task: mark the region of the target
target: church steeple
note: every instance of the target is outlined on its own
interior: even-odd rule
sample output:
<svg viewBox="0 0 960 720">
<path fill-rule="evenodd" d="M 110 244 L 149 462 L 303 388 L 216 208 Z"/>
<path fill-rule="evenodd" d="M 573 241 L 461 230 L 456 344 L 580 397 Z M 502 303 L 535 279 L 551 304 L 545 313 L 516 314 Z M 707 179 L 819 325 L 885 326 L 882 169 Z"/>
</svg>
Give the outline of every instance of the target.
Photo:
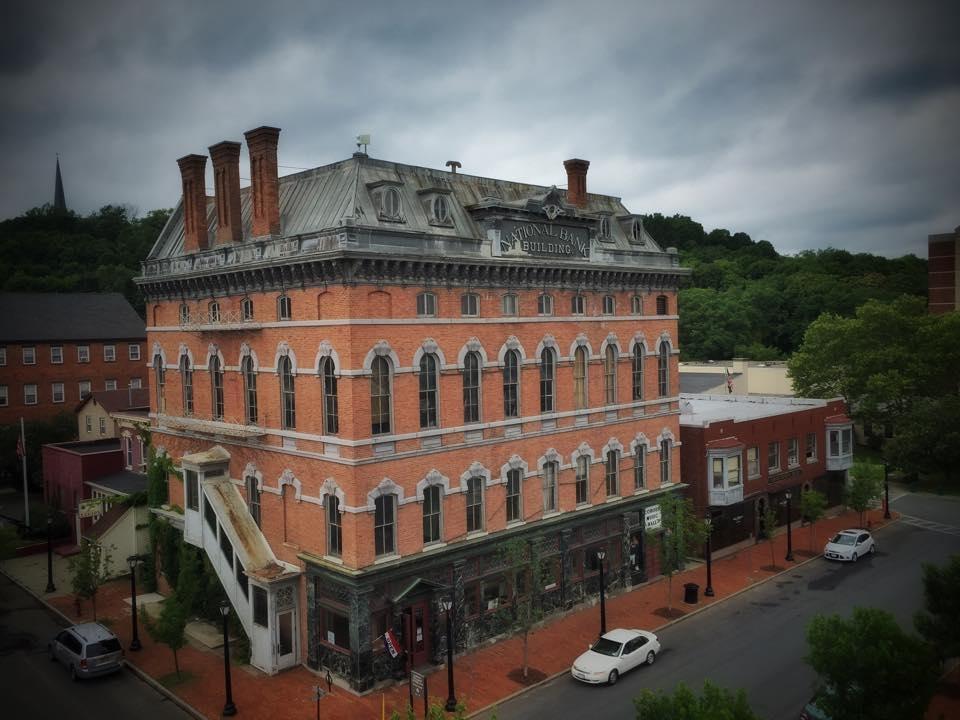
<svg viewBox="0 0 960 720">
<path fill-rule="evenodd" d="M 57 154 L 55 184 L 55 194 L 53 208 L 57 211 L 66 211 L 66 207 L 65 196 L 59 162 L 59 156 Z"/>
</svg>

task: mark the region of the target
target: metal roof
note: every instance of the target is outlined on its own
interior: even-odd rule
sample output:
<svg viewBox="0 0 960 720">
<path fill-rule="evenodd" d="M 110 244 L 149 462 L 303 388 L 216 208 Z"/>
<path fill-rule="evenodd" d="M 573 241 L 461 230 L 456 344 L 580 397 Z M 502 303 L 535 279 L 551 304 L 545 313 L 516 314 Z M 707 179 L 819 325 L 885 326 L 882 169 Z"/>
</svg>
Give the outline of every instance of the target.
<svg viewBox="0 0 960 720">
<path fill-rule="evenodd" d="M 146 340 L 145 324 L 123 295 L 116 293 L 0 293 L 0 343 L 130 340 Z"/>
</svg>

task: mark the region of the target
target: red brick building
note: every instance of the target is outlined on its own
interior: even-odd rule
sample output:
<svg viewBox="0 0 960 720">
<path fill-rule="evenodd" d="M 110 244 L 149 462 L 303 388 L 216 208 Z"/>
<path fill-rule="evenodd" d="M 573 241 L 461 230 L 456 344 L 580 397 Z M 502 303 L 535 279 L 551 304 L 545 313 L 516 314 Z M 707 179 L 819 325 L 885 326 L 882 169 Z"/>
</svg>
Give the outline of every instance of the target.
<svg viewBox="0 0 960 720">
<path fill-rule="evenodd" d="M 123 469 L 123 457 L 120 440 L 114 438 L 93 441 L 58 443 L 45 445 L 41 448 L 43 469 L 44 501 L 63 512 L 70 525 L 72 535 L 79 543 L 78 528 L 82 531 L 88 529 L 93 522 L 91 518 L 80 519 L 77 514 L 80 502 L 91 498 L 91 491 L 87 483 L 117 473 Z"/>
<path fill-rule="evenodd" d="M 960 308 L 960 248 L 960 226 L 952 233 L 930 235 L 928 239 L 928 303 L 929 311 L 936 314 L 950 312 Z"/>
<path fill-rule="evenodd" d="M 825 494 L 831 506 L 842 502 L 847 473 L 853 462 L 853 425 L 842 399 L 825 400 L 797 398 L 730 395 L 684 395 L 681 400 L 680 430 L 682 466 L 687 490 L 700 516 L 711 515 L 715 550 L 760 535 L 760 519 L 767 508 L 772 508 L 778 513 L 778 524 L 786 524 L 786 493 L 791 492 L 791 519 L 798 520 L 801 492 L 813 488 Z"/>
<path fill-rule="evenodd" d="M 536 540 L 549 573 L 541 599 L 548 610 L 566 608 L 598 591 L 597 550 L 605 550 L 612 587 L 626 587 L 657 573 L 643 544 L 644 517 L 662 495 L 680 487 L 676 290 L 683 275 L 675 249 L 662 249 L 618 199 L 586 192 L 587 161 L 566 161 L 567 191 L 375 160 L 360 152 L 341 162 L 278 179 L 276 128 L 248 131 L 251 188 L 239 188 L 239 142 L 211 146 L 216 199 L 205 197 L 205 156 L 180 158 L 184 196 L 146 261 L 139 282 L 147 298 L 149 359 L 153 364 L 153 443 L 168 452 L 183 476 L 170 479 L 171 520 L 210 557 L 251 639 L 253 663 L 270 673 L 296 663 L 330 667 L 360 689 L 394 673 L 398 662 L 382 651 L 381 634 L 393 627 L 418 664 L 442 659 L 446 642 L 442 599 L 453 598 L 458 649 L 503 632 L 503 610 L 513 595 L 497 553 L 506 539 Z"/>
<path fill-rule="evenodd" d="M 0 424 L 49 419 L 61 412 L 72 413 L 78 402 L 91 391 L 146 386 L 145 324 L 121 294 L 65 293 L 0 293 Z"/>
</svg>

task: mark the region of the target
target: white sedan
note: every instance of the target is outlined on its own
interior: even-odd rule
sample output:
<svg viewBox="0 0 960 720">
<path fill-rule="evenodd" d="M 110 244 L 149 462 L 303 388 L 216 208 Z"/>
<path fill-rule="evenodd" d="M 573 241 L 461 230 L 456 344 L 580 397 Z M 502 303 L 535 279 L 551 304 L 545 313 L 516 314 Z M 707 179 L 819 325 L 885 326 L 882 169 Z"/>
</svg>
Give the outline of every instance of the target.
<svg viewBox="0 0 960 720">
<path fill-rule="evenodd" d="M 829 559 L 856 562 L 859 557 L 876 552 L 876 544 L 871 534 L 863 529 L 847 529 L 836 534 L 826 545 L 824 551 L 824 556 Z"/>
<path fill-rule="evenodd" d="M 641 664 L 653 664 L 661 648 L 658 638 L 654 633 L 636 629 L 615 629 L 605 634 L 584 653 L 577 658 L 571 669 L 572 676 L 577 680 L 593 684 L 606 683 L 614 685 L 622 674 Z"/>
</svg>

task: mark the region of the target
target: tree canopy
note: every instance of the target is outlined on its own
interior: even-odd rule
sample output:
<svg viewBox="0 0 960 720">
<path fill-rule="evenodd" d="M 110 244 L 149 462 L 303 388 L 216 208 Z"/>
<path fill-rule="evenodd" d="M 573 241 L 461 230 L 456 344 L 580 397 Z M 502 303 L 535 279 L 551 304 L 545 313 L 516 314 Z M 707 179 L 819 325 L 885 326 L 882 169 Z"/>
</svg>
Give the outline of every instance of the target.
<svg viewBox="0 0 960 720">
<path fill-rule="evenodd" d="M 929 646 L 918 638 L 904 632 L 890 613 L 875 608 L 855 608 L 849 620 L 838 615 L 814 617 L 807 629 L 808 654 L 805 659 L 820 676 L 816 695 L 818 707 L 833 720 L 922 720 L 938 679 L 937 664 Z"/>
<path fill-rule="evenodd" d="M 960 555 L 954 555 L 944 567 L 931 564 L 923 564 L 924 610 L 917 613 L 914 618 L 915 625 L 918 631 L 936 651 L 941 659 L 960 657 Z"/>
<path fill-rule="evenodd" d="M 715 685 L 706 680 L 701 696 L 697 696 L 684 684 L 680 683 L 672 694 L 660 690 L 658 694 L 646 688 L 634 701 L 637 720 L 760 720 L 749 706 L 743 689 L 734 692 Z"/>
</svg>

